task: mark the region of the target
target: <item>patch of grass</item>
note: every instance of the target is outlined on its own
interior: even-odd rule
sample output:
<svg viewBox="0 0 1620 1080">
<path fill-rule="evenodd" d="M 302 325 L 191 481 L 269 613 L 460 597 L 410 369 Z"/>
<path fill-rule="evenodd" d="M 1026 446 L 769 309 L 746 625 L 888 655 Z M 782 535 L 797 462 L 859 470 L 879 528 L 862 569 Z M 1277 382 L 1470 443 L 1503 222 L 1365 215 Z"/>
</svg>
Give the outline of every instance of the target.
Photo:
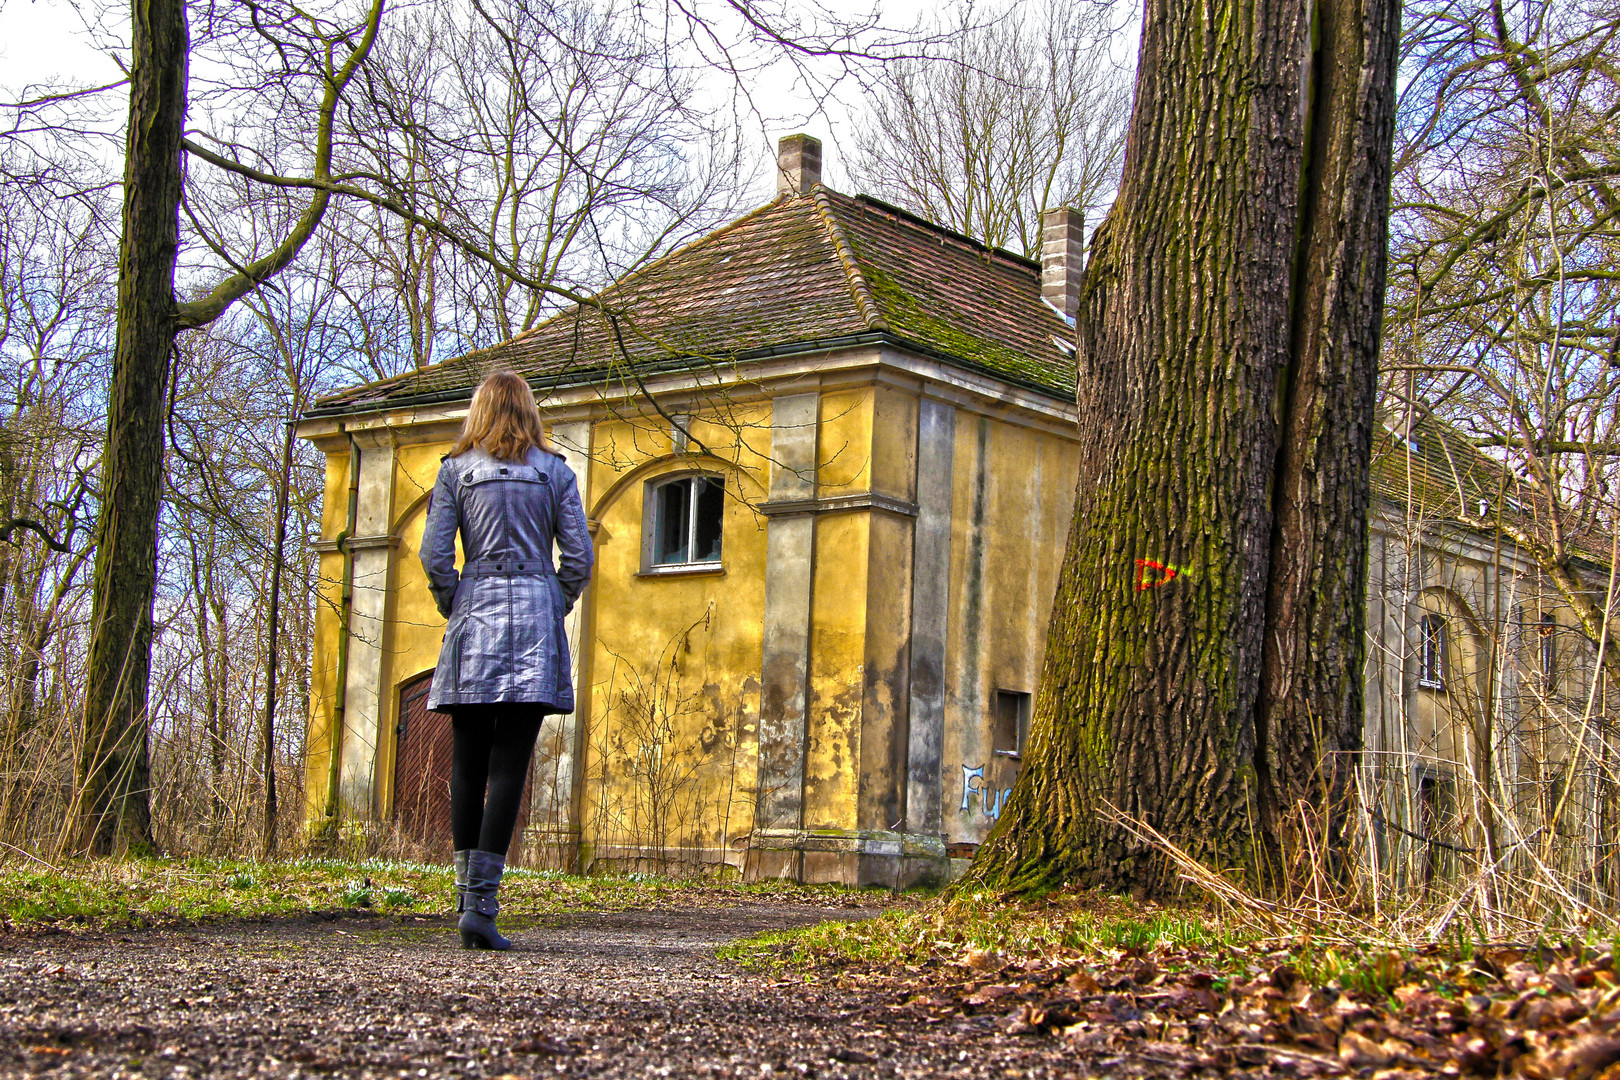
<svg viewBox="0 0 1620 1080">
<path fill-rule="evenodd" d="M 757 935 L 723 946 L 720 955 L 750 969 L 844 986 L 888 985 L 912 994 L 927 993 L 962 996 L 992 983 L 1042 987 L 1046 995 L 1102 993 L 1099 987 L 1188 985 L 1208 987 L 1215 995 L 1252 994 L 1264 986 L 1295 993 L 1324 990 L 1331 1000 L 1342 994 L 1394 1014 L 1425 993 L 1429 1000 L 1476 1001 L 1523 984 L 1523 968 L 1546 969 L 1555 962 L 1585 963 L 1620 954 L 1620 945 L 1605 928 L 1578 939 L 1488 942 L 1459 925 L 1439 941 L 1364 933 L 1302 922 L 1296 929 L 1234 917 L 1214 908 L 1160 906 L 1072 889 L 1033 899 L 1008 900 L 985 894 L 942 898 L 857 923 L 826 923 L 796 930 Z M 1516 984 L 1504 974 L 1517 965 Z"/>
<path fill-rule="evenodd" d="M 14 929 L 175 925 L 220 919 L 286 916 L 341 909 L 428 913 L 447 911 L 453 900 L 453 874 L 449 866 L 387 861 L 307 858 L 272 862 L 193 857 L 181 858 L 73 859 L 53 868 L 37 861 L 0 863 L 0 927 Z M 586 910 L 619 910 L 672 905 L 726 905 L 754 898 L 836 905 L 874 905 L 891 901 L 887 893 L 863 894 L 833 886 L 805 886 L 784 882 L 745 883 L 704 879 L 674 879 L 649 875 L 581 877 L 558 872 L 509 869 L 502 884 L 502 911 L 523 919 Z"/>
<path fill-rule="evenodd" d="M 1240 942 L 1243 936 L 1215 918 L 1184 910 L 1147 908 L 1124 898 L 1058 891 L 1035 900 L 1005 902 L 983 895 L 936 900 L 913 908 L 890 911 L 874 919 L 856 923 L 827 923 L 787 932 L 757 935 L 721 947 L 720 956 L 759 970 L 805 969 L 826 964 L 868 964 L 887 967 L 904 967 L 958 959 L 970 952 L 1013 957 L 1048 956 L 1060 950 L 1089 954 L 1126 950 L 1218 948 Z"/>
<path fill-rule="evenodd" d="M 342 894 L 342 902 L 344 907 L 359 908 L 368 908 L 372 906 L 372 889 L 370 880 L 367 878 L 359 882 L 354 882 L 346 886 Z"/>
</svg>

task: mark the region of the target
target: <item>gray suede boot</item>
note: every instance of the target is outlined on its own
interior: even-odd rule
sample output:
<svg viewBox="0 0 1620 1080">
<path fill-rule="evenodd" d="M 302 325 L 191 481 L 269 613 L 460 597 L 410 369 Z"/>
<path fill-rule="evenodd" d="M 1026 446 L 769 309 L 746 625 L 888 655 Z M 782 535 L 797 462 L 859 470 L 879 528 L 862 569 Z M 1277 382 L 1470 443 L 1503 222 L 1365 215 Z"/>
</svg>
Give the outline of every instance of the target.
<svg viewBox="0 0 1620 1080">
<path fill-rule="evenodd" d="M 455 902 L 454 911 L 458 916 L 466 910 L 466 898 L 468 858 L 471 852 L 471 848 L 454 851 L 455 893 Z"/>
<path fill-rule="evenodd" d="M 467 884 L 464 894 L 466 906 L 458 922 L 463 948 L 502 950 L 511 949 L 512 942 L 499 933 L 495 925 L 495 917 L 499 909 L 497 895 L 505 861 L 504 855 L 475 849 L 467 854 Z"/>
</svg>

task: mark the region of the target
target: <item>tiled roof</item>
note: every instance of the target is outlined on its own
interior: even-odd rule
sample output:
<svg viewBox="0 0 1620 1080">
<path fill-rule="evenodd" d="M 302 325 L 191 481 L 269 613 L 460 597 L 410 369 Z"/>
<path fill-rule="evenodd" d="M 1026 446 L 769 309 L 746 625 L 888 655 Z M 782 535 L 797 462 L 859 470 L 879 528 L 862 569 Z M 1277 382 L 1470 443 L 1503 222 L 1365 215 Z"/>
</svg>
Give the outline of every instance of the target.
<svg viewBox="0 0 1620 1080">
<path fill-rule="evenodd" d="M 1454 524 L 1488 537 L 1495 532 L 1485 521 L 1497 519 L 1530 532 L 1545 532 L 1545 523 L 1538 521 L 1538 508 L 1546 505 L 1533 488 L 1508 465 L 1484 453 L 1458 429 L 1430 414 L 1413 415 L 1408 429 L 1406 420 L 1387 417 L 1374 437 L 1371 476 L 1372 493 L 1391 501 L 1417 522 Z M 1608 565 L 1611 534 L 1572 521 L 1563 524 L 1562 537 L 1571 552 L 1595 564 Z"/>
<path fill-rule="evenodd" d="M 1502 463 L 1485 455 L 1457 429 L 1431 416 L 1414 414 L 1410 420 L 1410 440 L 1407 418 L 1389 418 L 1374 438 L 1371 478 L 1373 491 L 1425 516 L 1450 521 L 1479 519 L 1479 502 L 1484 499 L 1489 509 L 1503 499 L 1516 506 L 1521 494 L 1519 479 Z"/>
<path fill-rule="evenodd" d="M 591 306 L 573 307 L 509 341 L 396 377 L 346 389 L 317 402 L 310 415 L 331 415 L 423 401 L 449 401 L 467 396 L 485 373 L 501 366 L 525 375 L 539 391 L 570 385 L 634 385 L 634 378 L 658 371 L 714 369 L 776 353 L 871 341 L 888 341 L 1058 397 L 1073 400 L 1074 361 L 1053 339 L 1071 340 L 1073 331 L 1041 297 L 1039 265 L 1010 253 L 993 249 L 867 197 L 849 197 L 818 186 L 808 197 L 784 197 L 628 275 L 597 297 L 616 317 Z"/>
</svg>

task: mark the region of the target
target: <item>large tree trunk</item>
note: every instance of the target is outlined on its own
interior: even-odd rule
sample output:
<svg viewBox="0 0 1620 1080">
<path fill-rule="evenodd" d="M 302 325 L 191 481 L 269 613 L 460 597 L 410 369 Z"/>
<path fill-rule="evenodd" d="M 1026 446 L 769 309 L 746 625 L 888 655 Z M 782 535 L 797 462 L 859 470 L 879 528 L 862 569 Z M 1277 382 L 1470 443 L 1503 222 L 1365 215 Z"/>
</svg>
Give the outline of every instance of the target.
<svg viewBox="0 0 1620 1080">
<path fill-rule="evenodd" d="M 97 522 L 92 635 L 85 706 L 85 740 L 80 759 L 81 843 L 100 853 L 152 846 L 146 718 L 164 442 L 163 427 L 170 354 L 176 329 L 173 287 L 181 190 L 181 141 L 186 102 L 188 31 L 183 0 L 134 0 L 130 103 L 119 272 L 117 322 L 101 505 Z"/>
<path fill-rule="evenodd" d="M 1381 306 L 1399 8 L 1393 0 L 1150 1 L 1145 16 L 1136 102 L 1119 199 L 1093 240 L 1080 316 L 1078 390 L 1084 455 L 1028 753 L 1011 799 L 969 876 L 974 884 L 1027 890 L 1067 882 L 1162 893 L 1173 881 L 1167 862 L 1106 813 L 1108 805 L 1147 823 L 1198 858 L 1261 879 L 1287 844 L 1289 807 L 1326 808 L 1335 788 L 1317 769 L 1324 755 L 1359 745 L 1367 488 Z"/>
</svg>

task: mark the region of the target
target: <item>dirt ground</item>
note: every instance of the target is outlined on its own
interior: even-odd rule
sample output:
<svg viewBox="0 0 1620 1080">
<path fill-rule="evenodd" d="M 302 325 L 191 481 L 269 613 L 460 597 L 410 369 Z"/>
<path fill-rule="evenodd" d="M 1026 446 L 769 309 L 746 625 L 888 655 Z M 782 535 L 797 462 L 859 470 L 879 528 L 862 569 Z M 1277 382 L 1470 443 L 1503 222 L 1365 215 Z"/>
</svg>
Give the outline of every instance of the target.
<svg viewBox="0 0 1620 1080">
<path fill-rule="evenodd" d="M 791 903 L 568 915 L 529 925 L 502 919 L 519 944 L 505 955 L 461 950 L 447 919 L 425 917 L 313 918 L 120 933 L 0 935 L 0 1076 L 704 1077 L 1043 1077 L 1107 1075 L 1120 1061 L 1083 1060 L 1061 1038 L 1007 1035 L 993 1016 L 958 1016 L 937 1023 L 889 997 L 749 974 L 713 957 L 716 944 L 746 934 L 865 913 Z"/>
</svg>

